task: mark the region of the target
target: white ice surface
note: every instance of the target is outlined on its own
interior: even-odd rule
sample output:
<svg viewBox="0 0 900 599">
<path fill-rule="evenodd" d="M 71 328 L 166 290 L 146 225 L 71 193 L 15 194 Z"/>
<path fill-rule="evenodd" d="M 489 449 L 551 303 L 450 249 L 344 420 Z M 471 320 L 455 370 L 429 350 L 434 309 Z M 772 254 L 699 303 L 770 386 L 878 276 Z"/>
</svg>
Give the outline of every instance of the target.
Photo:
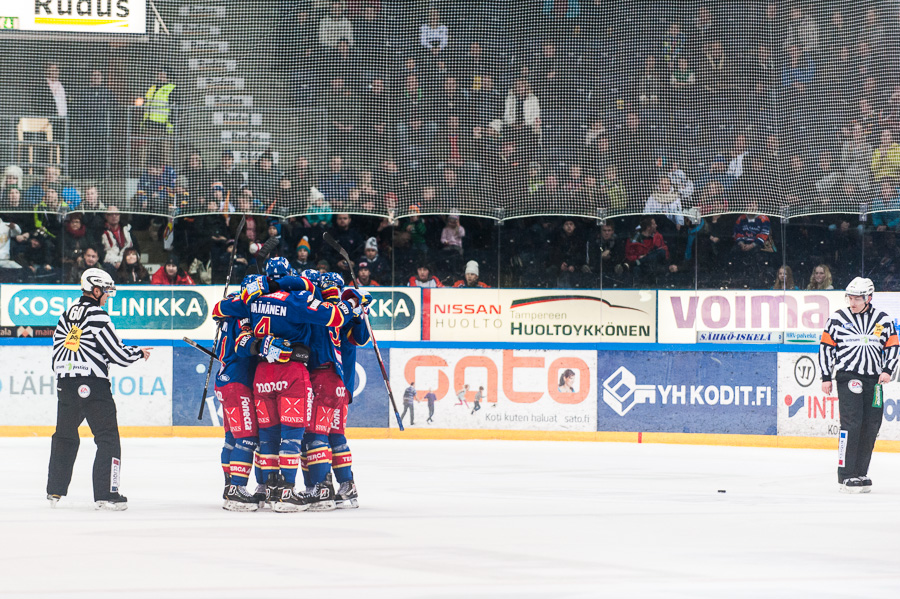
<svg viewBox="0 0 900 599">
<path fill-rule="evenodd" d="M 218 441 L 211 439 L 123 439 L 123 492 L 130 498 L 128 512 L 94 512 L 89 484 L 93 442 L 83 442 L 69 495 L 52 511 L 43 498 L 50 439 L 0 439 L 5 483 L 0 498 L 0 597 L 168 598 L 295 597 L 405 598 L 718 597 L 900 598 L 900 454 L 875 454 L 871 474 L 876 486 L 870 495 L 844 495 L 837 492 L 834 451 L 598 443 L 382 440 L 353 442 L 354 466 L 360 493 L 361 509 L 312 514 L 231 513 L 221 510 Z"/>
</svg>

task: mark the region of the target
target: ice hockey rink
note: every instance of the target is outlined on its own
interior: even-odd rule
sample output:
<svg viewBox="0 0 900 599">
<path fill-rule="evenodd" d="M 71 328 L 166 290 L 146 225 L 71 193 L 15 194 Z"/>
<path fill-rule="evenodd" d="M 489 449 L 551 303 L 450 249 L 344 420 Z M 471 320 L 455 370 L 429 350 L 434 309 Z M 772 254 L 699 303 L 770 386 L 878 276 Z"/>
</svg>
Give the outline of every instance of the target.
<svg viewBox="0 0 900 599">
<path fill-rule="evenodd" d="M 123 439 L 123 491 L 129 498 L 129 510 L 118 513 L 94 511 L 89 491 L 93 441 L 84 439 L 69 495 L 52 511 L 44 498 L 49 438 L 0 439 L 5 486 L 0 499 L 0 597 L 130 598 L 177 597 L 226 599 L 233 596 L 398 598 L 719 597 L 900 597 L 900 454 L 876 453 L 870 473 L 875 485 L 870 496 L 837 493 L 834 451 L 648 444 L 494 441 L 362 440 L 352 443 L 361 508 L 327 513 L 232 513 L 223 511 L 217 439 Z"/>
</svg>

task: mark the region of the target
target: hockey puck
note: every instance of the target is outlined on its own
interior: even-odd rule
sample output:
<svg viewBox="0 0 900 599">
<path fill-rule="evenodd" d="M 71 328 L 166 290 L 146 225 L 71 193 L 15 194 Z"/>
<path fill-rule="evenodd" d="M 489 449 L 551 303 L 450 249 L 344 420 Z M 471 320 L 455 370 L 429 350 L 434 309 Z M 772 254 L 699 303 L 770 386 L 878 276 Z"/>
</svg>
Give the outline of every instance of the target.
<svg viewBox="0 0 900 599">
<path fill-rule="evenodd" d="M 718 490 L 718 493 L 722 493 L 723 494 L 727 492 L 725 491 L 727 490 L 722 489 Z"/>
</svg>

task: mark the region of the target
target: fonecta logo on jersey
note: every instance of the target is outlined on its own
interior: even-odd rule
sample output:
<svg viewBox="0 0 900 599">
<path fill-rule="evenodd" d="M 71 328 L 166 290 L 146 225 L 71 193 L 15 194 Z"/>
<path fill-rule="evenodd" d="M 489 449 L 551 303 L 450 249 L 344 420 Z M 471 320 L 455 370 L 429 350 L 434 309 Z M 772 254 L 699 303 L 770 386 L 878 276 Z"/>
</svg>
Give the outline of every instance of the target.
<svg viewBox="0 0 900 599">
<path fill-rule="evenodd" d="M 603 399 L 605 403 L 621 416 L 625 416 L 636 404 L 655 401 L 656 391 L 656 385 L 638 385 L 635 377 L 629 370 L 622 366 L 603 382 Z"/>
</svg>

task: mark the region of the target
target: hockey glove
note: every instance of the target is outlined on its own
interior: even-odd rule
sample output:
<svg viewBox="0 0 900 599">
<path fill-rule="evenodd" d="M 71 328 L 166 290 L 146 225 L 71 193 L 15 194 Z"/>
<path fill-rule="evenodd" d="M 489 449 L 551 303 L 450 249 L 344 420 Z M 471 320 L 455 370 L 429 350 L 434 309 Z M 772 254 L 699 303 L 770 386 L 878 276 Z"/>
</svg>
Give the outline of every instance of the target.
<svg viewBox="0 0 900 599">
<path fill-rule="evenodd" d="M 261 340 L 259 348 L 259 355 L 265 358 L 269 363 L 280 362 L 287 362 L 291 359 L 292 349 L 290 344 L 287 340 L 268 335 Z"/>
<path fill-rule="evenodd" d="M 244 281 L 241 292 L 241 298 L 244 303 L 248 304 L 262 295 L 269 293 L 267 278 L 264 276 L 253 276 Z"/>
<path fill-rule="evenodd" d="M 337 303 L 340 298 L 340 294 L 344 283 L 342 277 L 336 273 L 325 273 L 319 276 L 317 285 L 320 289 L 323 300 L 332 303 Z"/>
<path fill-rule="evenodd" d="M 367 311 L 367 306 L 371 303 L 373 299 L 370 293 L 353 288 L 348 288 L 343 291 L 341 297 L 342 301 L 347 302 L 352 308 L 361 307 Z"/>
</svg>

